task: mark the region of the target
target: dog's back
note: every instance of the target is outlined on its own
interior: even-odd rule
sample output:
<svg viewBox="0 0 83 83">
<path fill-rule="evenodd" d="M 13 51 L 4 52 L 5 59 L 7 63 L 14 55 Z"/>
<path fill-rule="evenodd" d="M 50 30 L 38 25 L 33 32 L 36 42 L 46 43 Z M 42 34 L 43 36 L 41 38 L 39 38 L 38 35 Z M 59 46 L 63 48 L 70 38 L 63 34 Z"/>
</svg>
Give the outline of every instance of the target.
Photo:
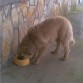
<svg viewBox="0 0 83 83">
<path fill-rule="evenodd" d="M 51 18 L 47 19 L 41 23 L 34 26 L 33 27 L 30 33 L 34 41 L 35 40 L 37 39 L 36 43 L 37 41 L 38 43 L 38 40 L 43 42 L 48 43 L 51 41 L 53 41 L 57 39 L 58 38 L 62 41 L 64 41 L 65 38 L 70 41 L 73 40 L 74 40 L 73 37 L 73 33 L 72 26 L 68 19 L 65 18 L 61 16 L 57 16 L 56 18 Z"/>
</svg>

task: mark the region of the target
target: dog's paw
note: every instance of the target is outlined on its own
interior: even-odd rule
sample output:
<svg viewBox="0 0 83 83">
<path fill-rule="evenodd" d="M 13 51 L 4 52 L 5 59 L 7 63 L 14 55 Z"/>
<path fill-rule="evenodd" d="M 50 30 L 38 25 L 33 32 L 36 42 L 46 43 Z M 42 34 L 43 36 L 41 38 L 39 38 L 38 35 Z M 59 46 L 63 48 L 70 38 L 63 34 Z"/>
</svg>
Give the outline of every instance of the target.
<svg viewBox="0 0 83 83">
<path fill-rule="evenodd" d="M 66 61 L 66 58 L 62 57 L 59 59 L 62 61 Z"/>
<path fill-rule="evenodd" d="M 40 61 L 39 59 L 37 62 L 36 60 L 36 65 L 38 65 Z"/>
<path fill-rule="evenodd" d="M 37 61 L 35 57 L 34 59 L 30 59 L 30 63 L 33 65 L 36 65 L 37 63 Z"/>
<path fill-rule="evenodd" d="M 56 51 L 51 51 L 52 54 L 56 54 L 57 56 L 58 52 Z"/>
</svg>

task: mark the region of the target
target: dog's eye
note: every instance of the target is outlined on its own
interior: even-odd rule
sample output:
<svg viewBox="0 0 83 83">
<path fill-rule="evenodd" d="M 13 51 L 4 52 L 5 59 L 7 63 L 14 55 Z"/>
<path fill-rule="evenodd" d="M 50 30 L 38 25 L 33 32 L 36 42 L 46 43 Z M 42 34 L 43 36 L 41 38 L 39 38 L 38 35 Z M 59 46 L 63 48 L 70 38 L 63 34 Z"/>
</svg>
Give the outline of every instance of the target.
<svg viewBox="0 0 83 83">
<path fill-rule="evenodd" d="M 31 55 L 31 53 L 30 49 L 27 49 L 26 53 L 27 55 Z"/>
<path fill-rule="evenodd" d="M 31 51 L 30 53 L 28 50 L 27 55 L 31 55 Z"/>
<path fill-rule="evenodd" d="M 31 54 L 30 50 L 27 50 L 23 52 L 25 53 L 23 54 L 27 55 L 31 55 Z"/>
</svg>

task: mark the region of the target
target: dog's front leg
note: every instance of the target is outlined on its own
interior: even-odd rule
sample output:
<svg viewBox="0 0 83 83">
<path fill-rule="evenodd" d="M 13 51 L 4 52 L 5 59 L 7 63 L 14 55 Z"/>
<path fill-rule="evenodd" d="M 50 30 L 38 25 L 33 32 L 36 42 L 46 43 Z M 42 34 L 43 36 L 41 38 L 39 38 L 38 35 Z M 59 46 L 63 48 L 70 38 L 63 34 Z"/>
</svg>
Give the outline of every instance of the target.
<svg viewBox="0 0 83 83">
<path fill-rule="evenodd" d="M 34 64 L 38 64 L 40 60 L 40 55 L 41 57 L 44 53 L 46 49 L 46 47 L 44 46 L 42 47 L 36 51 L 35 55 L 31 58 L 31 63 Z"/>
<path fill-rule="evenodd" d="M 46 47 L 43 47 L 38 50 L 38 54 L 36 58 L 36 64 L 38 64 L 40 60 L 40 58 L 44 53 L 46 49 Z"/>
<path fill-rule="evenodd" d="M 34 57 L 30 58 L 30 60 L 31 64 L 35 64 L 37 59 L 38 51 L 37 49 L 33 56 Z"/>
</svg>

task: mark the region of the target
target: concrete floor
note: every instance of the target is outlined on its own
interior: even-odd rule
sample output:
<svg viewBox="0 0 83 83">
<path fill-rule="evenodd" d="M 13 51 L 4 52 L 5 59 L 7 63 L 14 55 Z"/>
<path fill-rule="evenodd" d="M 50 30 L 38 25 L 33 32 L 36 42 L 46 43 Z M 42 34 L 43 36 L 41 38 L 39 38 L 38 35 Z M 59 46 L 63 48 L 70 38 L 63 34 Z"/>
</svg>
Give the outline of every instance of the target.
<svg viewBox="0 0 83 83">
<path fill-rule="evenodd" d="M 64 61 L 60 61 L 59 59 L 62 55 L 62 49 L 61 52 L 57 55 L 53 56 L 50 52 L 49 50 L 51 50 L 55 47 L 51 46 L 46 55 L 41 57 L 41 60 L 39 65 L 32 65 L 24 67 L 19 67 L 13 64 L 12 61 L 8 61 L 10 62 L 3 68 L 2 67 L 1 78 L 1 83 L 83 83 L 83 12 L 79 13 L 74 13 L 69 15 L 68 17 L 70 20 L 73 26 L 74 30 L 74 35 L 76 42 L 75 46 L 73 47 L 71 47 L 71 52 L 69 57 L 68 60 Z"/>
</svg>

